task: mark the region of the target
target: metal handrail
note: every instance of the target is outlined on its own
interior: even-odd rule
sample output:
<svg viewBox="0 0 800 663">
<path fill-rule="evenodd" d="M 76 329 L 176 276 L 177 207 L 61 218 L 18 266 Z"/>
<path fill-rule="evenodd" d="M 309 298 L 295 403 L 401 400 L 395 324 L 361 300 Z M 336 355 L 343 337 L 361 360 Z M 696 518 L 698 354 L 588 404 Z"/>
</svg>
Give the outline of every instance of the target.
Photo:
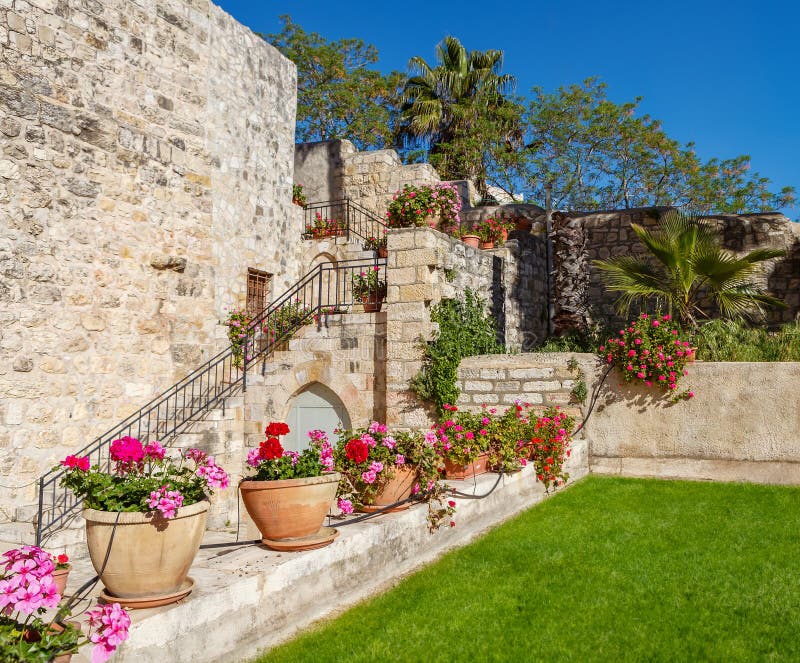
<svg viewBox="0 0 800 663">
<path fill-rule="evenodd" d="M 240 350 L 231 346 L 215 355 L 120 423 L 76 452 L 75 456 L 88 456 L 92 465 L 111 467 L 110 458 L 104 453 L 111 442 L 126 435 L 158 441 L 168 446 L 195 421 L 221 401 L 224 412 L 225 399 L 240 386 L 246 392 L 248 369 L 262 359 L 262 375 L 265 369 L 266 358 L 304 326 L 332 309 L 340 311 L 358 302 L 353 285 L 355 275 L 375 271 L 381 288 L 385 288 L 386 274 L 386 259 L 361 259 L 319 264 L 302 277 L 289 289 L 249 322 Z M 38 511 L 36 525 L 36 545 L 40 545 L 77 515 L 77 508 L 82 501 L 60 484 L 66 468 L 56 467 L 39 478 Z M 376 288 L 367 288 L 364 297 L 381 295 Z"/>
<path fill-rule="evenodd" d="M 305 228 L 313 227 L 315 216 L 318 211 L 324 217 L 326 221 L 335 220 L 341 225 L 340 231 L 343 235 L 332 234 L 331 237 L 344 236 L 349 241 L 352 235 L 364 241 L 383 238 L 388 226 L 374 213 L 349 198 L 342 199 L 309 203 L 304 206 L 304 214 Z"/>
</svg>

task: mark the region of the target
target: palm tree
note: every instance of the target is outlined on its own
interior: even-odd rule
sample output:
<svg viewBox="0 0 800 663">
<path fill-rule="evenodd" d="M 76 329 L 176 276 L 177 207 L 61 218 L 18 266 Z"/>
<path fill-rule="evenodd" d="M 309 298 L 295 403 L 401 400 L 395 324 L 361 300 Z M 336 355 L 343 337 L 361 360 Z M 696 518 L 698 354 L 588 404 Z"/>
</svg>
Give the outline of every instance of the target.
<svg viewBox="0 0 800 663">
<path fill-rule="evenodd" d="M 512 91 L 516 82 L 512 75 L 500 73 L 503 60 L 503 51 L 493 50 L 468 52 L 457 38 L 448 35 L 436 48 L 436 66 L 432 67 L 421 57 L 413 57 L 409 62 L 410 76 L 403 87 L 400 136 L 407 144 L 420 143 L 430 148 L 431 155 L 438 155 L 443 148 L 470 130 L 476 119 L 508 103 L 504 95 Z M 457 158 L 455 167 L 478 172 L 442 173 L 446 177 L 460 177 L 483 174 L 481 164 L 467 164 Z"/>
<path fill-rule="evenodd" d="M 630 255 L 593 263 L 602 271 L 601 277 L 609 290 L 622 293 L 617 302 L 619 312 L 627 313 L 634 302 L 643 303 L 654 300 L 657 306 L 664 307 L 684 324 L 697 326 L 697 316 L 710 317 L 701 307 L 701 296 L 710 295 L 723 317 L 740 318 L 754 309 L 762 313 L 764 305 L 785 307 L 782 301 L 766 294 L 756 281 L 760 271 L 760 263 L 786 255 L 784 251 L 775 249 L 757 249 L 740 257 L 720 247 L 716 229 L 705 220 L 673 210 L 664 215 L 655 229 L 649 230 L 635 224 L 630 226 L 651 254 L 646 260 Z"/>
</svg>

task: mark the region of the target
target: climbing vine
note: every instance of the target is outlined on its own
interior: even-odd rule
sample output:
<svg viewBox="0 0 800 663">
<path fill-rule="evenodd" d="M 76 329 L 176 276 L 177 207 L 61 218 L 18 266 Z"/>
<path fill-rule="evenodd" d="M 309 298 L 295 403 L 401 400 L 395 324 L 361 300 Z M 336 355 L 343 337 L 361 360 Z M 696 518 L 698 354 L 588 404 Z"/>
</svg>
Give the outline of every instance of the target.
<svg viewBox="0 0 800 663">
<path fill-rule="evenodd" d="M 464 357 L 485 354 L 505 353 L 505 346 L 497 341 L 496 322 L 492 316 L 485 313 L 485 302 L 471 290 L 466 288 L 463 299 L 447 299 L 432 307 L 431 320 L 439 324 L 439 330 L 434 339 L 426 345 L 423 368 L 411 381 L 411 388 L 420 398 L 433 404 L 440 415 L 444 413 L 444 405 L 455 403 L 460 393 L 456 383 L 458 366 Z"/>
</svg>

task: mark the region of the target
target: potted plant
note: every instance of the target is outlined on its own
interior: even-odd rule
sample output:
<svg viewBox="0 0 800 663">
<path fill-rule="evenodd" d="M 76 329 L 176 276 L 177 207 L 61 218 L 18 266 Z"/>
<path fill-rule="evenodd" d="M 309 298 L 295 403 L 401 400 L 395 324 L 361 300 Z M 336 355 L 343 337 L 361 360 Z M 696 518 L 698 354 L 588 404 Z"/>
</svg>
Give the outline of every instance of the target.
<svg viewBox="0 0 800 663">
<path fill-rule="evenodd" d="M 261 533 L 262 543 L 274 550 L 297 551 L 319 548 L 331 543 L 338 534 L 337 530 L 321 526 L 336 495 L 340 475 L 334 471 L 333 451 L 324 432 L 316 431 L 309 432 L 310 446 L 301 452 L 284 450 L 278 438 L 291 432 L 288 425 L 282 422 L 271 422 L 265 430 L 266 439 L 248 453 L 247 464 L 254 473 L 240 482 L 240 490 L 246 509 Z"/>
<path fill-rule="evenodd" d="M 320 239 L 330 237 L 335 237 L 344 236 L 347 230 L 346 223 L 335 219 L 324 218 L 321 212 L 316 211 L 313 223 L 306 223 L 305 231 L 303 234 L 303 239 Z"/>
<path fill-rule="evenodd" d="M 68 579 L 69 574 L 72 568 L 69 562 L 69 557 L 65 554 L 51 555 L 54 566 L 53 577 L 59 594 L 64 595 Z"/>
<path fill-rule="evenodd" d="M 306 197 L 303 191 L 303 184 L 293 184 L 292 191 L 292 200 L 293 204 L 303 207 L 305 207 L 307 203 Z"/>
<path fill-rule="evenodd" d="M 451 518 L 456 506 L 455 501 L 445 499 L 448 488 L 439 478 L 442 462 L 435 448 L 435 433 L 430 431 L 424 435 L 417 433 L 390 433 L 386 425 L 373 421 L 368 428 L 340 431 L 334 454 L 335 466 L 342 476 L 337 494 L 339 510 L 345 515 L 357 510 L 367 512 L 400 510 L 408 508 L 412 496 L 428 503 L 428 522 L 432 531 Z"/>
<path fill-rule="evenodd" d="M 110 462 L 89 467 L 89 457 L 68 456 L 61 464 L 68 469 L 61 483 L 83 499 L 87 542 L 92 563 L 105 587 L 104 599 L 115 600 L 128 607 L 153 607 L 174 602 L 190 593 L 195 583 L 187 575 L 204 533 L 210 495 L 214 489 L 229 487 L 228 475 L 211 457 L 197 449 L 189 449 L 174 460 L 167 456 L 166 449 L 156 441 L 144 445 L 138 439 L 126 436 L 110 444 Z"/>
<path fill-rule="evenodd" d="M 401 191 L 397 191 L 387 209 L 387 225 L 391 228 L 414 227 L 431 227 L 439 229 L 445 232 L 449 232 L 460 224 L 461 199 L 457 187 L 447 183 L 437 183 L 432 185 L 405 185 Z"/>
<path fill-rule="evenodd" d="M 445 404 L 444 409 L 449 415 L 444 421 L 433 427 L 437 438 L 436 449 L 443 459 L 446 479 L 462 480 L 488 472 L 489 445 L 488 426 L 490 421 L 486 416 L 467 412 L 459 412 L 456 406 Z"/>
<path fill-rule="evenodd" d="M 5 663 L 67 663 L 80 646 L 93 642 L 92 663 L 105 663 L 120 644 L 127 639 L 130 617 L 118 603 L 97 606 L 87 612 L 90 635 L 84 635 L 76 623 L 64 621 L 70 614 L 69 608 L 61 603 L 62 597 L 56 586 L 54 577 L 55 565 L 50 554 L 36 546 L 24 546 L 19 549 L 8 550 L 2 555 L 0 575 L 0 659 Z"/>
<path fill-rule="evenodd" d="M 233 309 L 228 314 L 227 318 L 224 323 L 227 327 L 227 335 L 230 343 L 233 356 L 233 365 L 237 368 L 242 368 L 243 364 L 244 348 L 248 337 L 252 337 L 254 333 L 254 329 L 250 327 L 252 317 L 243 309 Z"/>
<path fill-rule="evenodd" d="M 481 242 L 480 248 L 487 250 L 495 248 L 495 246 L 500 245 L 504 242 L 508 235 L 509 226 L 505 221 L 487 218 L 477 226 L 476 231 L 480 238 Z"/>
<path fill-rule="evenodd" d="M 377 312 L 381 310 L 382 303 L 386 296 L 387 288 L 386 281 L 380 279 L 380 266 L 376 265 L 369 269 L 363 270 L 358 273 L 354 273 L 352 277 L 352 285 L 353 297 L 362 302 L 365 312 Z"/>
<path fill-rule="evenodd" d="M 688 372 L 685 367 L 694 359 L 694 353 L 690 341 L 686 339 L 679 325 L 675 324 L 669 314 L 651 316 L 643 312 L 639 317 L 624 328 L 619 330 L 618 336 L 609 338 L 599 349 L 600 356 L 608 364 L 613 364 L 621 373 L 626 382 L 639 384 L 672 394 L 672 400 L 676 401 L 693 397 L 694 393 L 690 391 L 678 392 L 678 383 Z"/>
<path fill-rule="evenodd" d="M 483 416 L 489 419 L 489 423 L 486 427 L 489 440 L 489 466 L 496 472 L 514 473 L 526 465 L 530 452 L 528 448 L 529 441 L 533 435 L 536 419 L 531 413 L 529 404 L 516 401 L 515 405 L 505 408 L 501 414 L 494 408 L 483 408 Z"/>
<path fill-rule="evenodd" d="M 455 232 L 454 235 L 459 238 L 468 246 L 475 248 L 480 248 L 480 244 L 481 240 L 480 235 L 475 231 L 471 229 L 464 229 L 459 232 Z"/>
<path fill-rule="evenodd" d="M 386 232 L 384 229 L 383 233 L 383 237 L 379 238 L 372 236 L 365 240 L 363 247 L 363 251 L 373 251 L 377 253 L 378 257 L 385 258 L 388 256 Z"/>
<path fill-rule="evenodd" d="M 313 321 L 313 316 L 309 307 L 303 305 L 298 301 L 288 302 L 269 314 L 262 324 L 262 331 L 265 336 L 265 341 L 271 346 L 273 351 L 287 350 L 289 341 L 293 333 L 301 326 L 309 324 Z"/>
</svg>

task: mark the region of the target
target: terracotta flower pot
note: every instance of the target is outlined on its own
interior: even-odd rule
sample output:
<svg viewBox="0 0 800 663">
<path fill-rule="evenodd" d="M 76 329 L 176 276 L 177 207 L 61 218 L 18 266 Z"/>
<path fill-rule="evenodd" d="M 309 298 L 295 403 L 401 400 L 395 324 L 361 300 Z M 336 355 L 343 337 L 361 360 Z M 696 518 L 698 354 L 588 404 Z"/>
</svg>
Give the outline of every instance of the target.
<svg viewBox="0 0 800 663">
<path fill-rule="evenodd" d="M 310 536 L 317 533 L 322 527 L 324 519 L 336 495 L 338 484 L 341 478 L 340 473 L 335 472 L 316 477 L 266 481 L 244 480 L 239 487 L 246 510 L 258 528 L 264 540 L 292 539 Z"/>
<path fill-rule="evenodd" d="M 480 244 L 480 248 L 483 250 L 490 250 L 495 248 L 495 242 L 493 241 L 483 242 L 483 240 Z"/>
<path fill-rule="evenodd" d="M 501 232 L 501 234 L 502 242 L 506 242 L 508 238 L 508 231 L 506 228 L 502 228 L 500 232 Z"/>
<path fill-rule="evenodd" d="M 383 300 L 384 298 L 377 295 L 370 295 L 361 299 L 364 309 L 365 313 L 372 313 L 381 311 Z"/>
<path fill-rule="evenodd" d="M 178 509 L 175 516 L 167 520 L 156 513 L 124 512 L 119 514 L 112 512 L 84 509 L 83 515 L 86 522 L 87 543 L 92 563 L 108 593 L 125 605 L 125 598 L 135 601 L 144 599 L 156 601 L 161 597 L 174 596 L 169 602 L 177 601 L 192 589 L 180 594 L 187 582 L 187 574 L 198 551 L 205 527 L 209 502 L 203 501 Z M 103 563 L 110 544 L 108 560 L 102 573 Z M 131 602 L 130 607 L 138 607 Z"/>
<path fill-rule="evenodd" d="M 65 592 L 69 574 L 72 568 L 69 563 L 64 569 L 55 569 L 52 575 L 59 594 L 63 596 Z"/>
<path fill-rule="evenodd" d="M 386 246 L 382 246 L 378 248 L 377 253 L 379 258 L 387 258 L 388 256 L 388 249 Z"/>
<path fill-rule="evenodd" d="M 480 237 L 476 235 L 462 235 L 462 241 L 469 246 L 475 248 L 479 248 L 480 244 Z"/>
<path fill-rule="evenodd" d="M 488 451 L 486 452 L 481 452 L 475 460 L 468 464 L 461 464 L 445 459 L 445 474 L 446 478 L 456 480 L 462 480 L 489 472 L 488 461 Z"/>
<path fill-rule="evenodd" d="M 378 492 L 373 499 L 371 503 L 360 508 L 359 511 L 370 512 L 378 511 L 391 504 L 404 500 L 411 496 L 414 485 L 417 481 L 417 474 L 416 469 L 405 467 L 395 469 L 394 477 L 387 482 Z M 410 502 L 390 510 L 390 511 L 397 511 L 409 508 Z"/>
</svg>

